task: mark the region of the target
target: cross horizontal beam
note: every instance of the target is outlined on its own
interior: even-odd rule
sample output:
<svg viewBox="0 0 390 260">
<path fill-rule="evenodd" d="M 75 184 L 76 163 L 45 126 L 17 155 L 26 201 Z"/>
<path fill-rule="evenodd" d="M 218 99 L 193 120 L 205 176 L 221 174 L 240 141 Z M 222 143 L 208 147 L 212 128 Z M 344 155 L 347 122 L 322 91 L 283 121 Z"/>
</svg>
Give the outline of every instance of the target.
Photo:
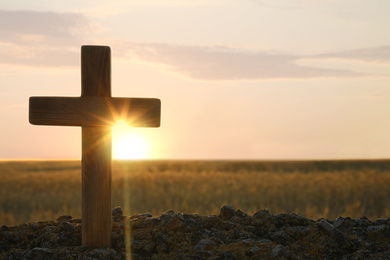
<svg viewBox="0 0 390 260">
<path fill-rule="evenodd" d="M 104 97 L 94 96 L 92 97 L 30 97 L 29 104 L 29 120 L 31 124 L 38 125 L 75 126 L 113 126 L 117 120 L 124 120 L 129 123 L 132 127 L 160 127 L 160 116 L 161 100 L 152 98 L 126 98 Z"/>
</svg>

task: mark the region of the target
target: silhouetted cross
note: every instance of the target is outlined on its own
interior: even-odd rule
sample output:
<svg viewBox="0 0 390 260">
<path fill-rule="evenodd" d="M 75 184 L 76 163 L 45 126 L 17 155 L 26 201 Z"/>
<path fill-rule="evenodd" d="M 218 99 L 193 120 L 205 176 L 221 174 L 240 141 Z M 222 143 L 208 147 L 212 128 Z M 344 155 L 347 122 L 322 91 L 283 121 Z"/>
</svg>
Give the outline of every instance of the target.
<svg viewBox="0 0 390 260">
<path fill-rule="evenodd" d="M 82 90 L 81 97 L 30 97 L 29 104 L 29 120 L 31 124 L 38 125 L 81 126 L 82 130 L 82 245 L 96 247 L 110 247 L 111 241 L 111 126 L 119 119 L 128 121 L 131 126 L 140 127 L 160 127 L 160 114 L 161 104 L 159 99 L 139 98 L 111 98 L 111 59 L 110 47 L 104 46 L 81 46 L 81 68 Z"/>
</svg>

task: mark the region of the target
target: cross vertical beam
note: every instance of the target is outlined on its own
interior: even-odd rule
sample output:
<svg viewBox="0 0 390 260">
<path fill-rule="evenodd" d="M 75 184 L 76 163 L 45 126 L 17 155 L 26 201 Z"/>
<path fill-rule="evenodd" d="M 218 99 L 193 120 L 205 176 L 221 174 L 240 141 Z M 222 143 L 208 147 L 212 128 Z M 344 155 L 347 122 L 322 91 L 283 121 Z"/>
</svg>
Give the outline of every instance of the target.
<svg viewBox="0 0 390 260">
<path fill-rule="evenodd" d="M 111 128 L 108 126 L 82 126 L 82 245 L 96 247 L 110 247 L 111 243 L 111 178 Z M 81 65 L 82 97 L 93 97 L 98 96 L 111 98 L 111 73 L 110 48 L 102 46 L 82 46 L 81 53 Z"/>
</svg>

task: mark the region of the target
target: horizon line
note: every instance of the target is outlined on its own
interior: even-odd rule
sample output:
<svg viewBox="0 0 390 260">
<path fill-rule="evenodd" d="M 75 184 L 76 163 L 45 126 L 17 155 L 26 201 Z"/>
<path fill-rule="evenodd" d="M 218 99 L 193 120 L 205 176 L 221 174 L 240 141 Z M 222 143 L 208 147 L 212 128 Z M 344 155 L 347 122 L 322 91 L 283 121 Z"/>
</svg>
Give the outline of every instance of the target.
<svg viewBox="0 0 390 260">
<path fill-rule="evenodd" d="M 133 162 L 140 161 L 379 161 L 390 160 L 390 158 L 162 158 L 128 159 L 114 159 L 113 157 L 112 161 L 129 161 L 127 162 L 135 161 Z M 81 163 L 82 158 L 0 158 L 0 162 L 15 161 L 80 161 Z"/>
</svg>

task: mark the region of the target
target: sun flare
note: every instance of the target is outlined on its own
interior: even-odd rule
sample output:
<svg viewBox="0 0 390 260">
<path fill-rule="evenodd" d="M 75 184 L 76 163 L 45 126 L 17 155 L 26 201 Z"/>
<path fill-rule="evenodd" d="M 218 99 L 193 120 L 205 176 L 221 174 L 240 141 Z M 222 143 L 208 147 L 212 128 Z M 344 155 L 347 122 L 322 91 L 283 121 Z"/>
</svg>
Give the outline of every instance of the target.
<svg viewBox="0 0 390 260">
<path fill-rule="evenodd" d="M 125 160 L 129 160 L 144 159 L 148 158 L 148 144 L 146 140 L 141 136 L 134 133 L 129 125 L 124 121 L 119 121 L 112 127 L 112 155 L 113 159 Z"/>
</svg>

